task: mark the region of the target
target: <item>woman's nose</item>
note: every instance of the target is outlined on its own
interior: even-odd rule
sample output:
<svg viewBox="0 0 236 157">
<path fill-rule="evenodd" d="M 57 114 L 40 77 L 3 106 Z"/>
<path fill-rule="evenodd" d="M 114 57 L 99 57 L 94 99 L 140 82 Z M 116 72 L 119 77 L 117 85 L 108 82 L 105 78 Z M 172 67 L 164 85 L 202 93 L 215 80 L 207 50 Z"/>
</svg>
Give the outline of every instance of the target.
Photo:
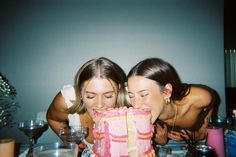
<svg viewBox="0 0 236 157">
<path fill-rule="evenodd" d="M 99 98 L 96 104 L 96 108 L 100 109 L 104 107 L 104 104 L 102 98 Z"/>
<path fill-rule="evenodd" d="M 140 99 L 134 98 L 133 99 L 131 102 L 132 106 L 135 108 L 140 108 L 142 105 L 142 103 Z"/>
</svg>

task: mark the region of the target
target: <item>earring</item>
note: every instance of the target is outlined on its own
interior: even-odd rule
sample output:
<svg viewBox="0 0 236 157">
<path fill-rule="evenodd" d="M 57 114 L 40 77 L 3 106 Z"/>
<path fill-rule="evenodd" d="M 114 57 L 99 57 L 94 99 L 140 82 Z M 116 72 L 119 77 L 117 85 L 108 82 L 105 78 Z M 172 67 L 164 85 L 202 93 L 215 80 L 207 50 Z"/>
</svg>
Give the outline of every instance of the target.
<svg viewBox="0 0 236 157">
<path fill-rule="evenodd" d="M 169 97 L 165 99 L 166 103 L 166 105 L 170 104 L 170 97 Z"/>
</svg>

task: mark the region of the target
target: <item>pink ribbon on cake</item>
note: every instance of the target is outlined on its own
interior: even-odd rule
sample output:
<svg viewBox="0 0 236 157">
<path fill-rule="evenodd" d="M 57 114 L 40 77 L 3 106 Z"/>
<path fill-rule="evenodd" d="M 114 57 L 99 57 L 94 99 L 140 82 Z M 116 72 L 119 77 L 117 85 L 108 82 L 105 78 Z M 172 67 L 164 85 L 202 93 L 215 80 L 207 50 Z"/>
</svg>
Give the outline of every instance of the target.
<svg viewBox="0 0 236 157">
<path fill-rule="evenodd" d="M 143 133 L 138 130 L 137 133 L 138 131 L 138 138 L 141 139 L 150 139 L 152 136 L 152 130 L 148 131 L 150 132 Z"/>
<path fill-rule="evenodd" d="M 109 156 L 110 157 L 111 156 L 110 151 L 110 141 L 109 136 L 106 136 L 105 137 L 104 141 L 105 139 L 105 150 L 104 154 L 105 156 Z M 108 134 L 107 135 L 109 134 L 109 126 L 108 122 L 105 121 L 104 124 L 104 134 Z"/>
</svg>

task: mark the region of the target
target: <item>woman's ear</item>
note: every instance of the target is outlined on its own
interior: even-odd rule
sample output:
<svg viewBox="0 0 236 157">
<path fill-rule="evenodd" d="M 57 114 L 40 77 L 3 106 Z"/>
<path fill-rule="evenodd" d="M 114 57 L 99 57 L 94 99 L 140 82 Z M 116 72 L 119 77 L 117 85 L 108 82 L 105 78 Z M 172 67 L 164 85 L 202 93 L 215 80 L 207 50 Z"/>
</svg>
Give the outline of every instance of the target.
<svg viewBox="0 0 236 157">
<path fill-rule="evenodd" d="M 167 98 L 170 98 L 172 93 L 172 85 L 169 83 L 168 83 L 164 86 L 164 90 L 163 90 L 166 95 Z"/>
</svg>

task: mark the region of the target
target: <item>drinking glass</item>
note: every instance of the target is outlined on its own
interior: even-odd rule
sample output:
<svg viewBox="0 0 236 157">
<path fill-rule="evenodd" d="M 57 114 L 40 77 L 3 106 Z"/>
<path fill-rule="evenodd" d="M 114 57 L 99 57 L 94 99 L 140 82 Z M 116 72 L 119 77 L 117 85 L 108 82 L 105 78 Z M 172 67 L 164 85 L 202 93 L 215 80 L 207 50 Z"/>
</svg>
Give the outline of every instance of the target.
<svg viewBox="0 0 236 157">
<path fill-rule="evenodd" d="M 58 134 L 59 136 L 65 144 L 68 143 L 79 143 L 84 139 L 87 134 L 87 129 L 88 131 L 87 127 L 81 126 L 75 126 L 77 127 L 61 128 L 60 127 Z"/>
<path fill-rule="evenodd" d="M 76 149 L 76 145 L 71 143 L 70 145 L 64 145 L 64 144 L 60 142 L 55 142 L 57 143 L 53 143 L 43 144 L 34 148 L 33 155 L 35 157 L 77 157 L 77 155 L 75 151 Z"/>
<path fill-rule="evenodd" d="M 18 129 L 23 132 L 24 132 L 25 135 L 28 136 L 29 140 L 29 150 L 26 156 L 31 156 L 33 152 L 33 145 L 37 143 L 37 140 L 43 133 L 45 131 L 48 129 L 48 125 L 45 121 L 41 120 L 28 120 L 20 122 L 18 124 Z"/>
</svg>

